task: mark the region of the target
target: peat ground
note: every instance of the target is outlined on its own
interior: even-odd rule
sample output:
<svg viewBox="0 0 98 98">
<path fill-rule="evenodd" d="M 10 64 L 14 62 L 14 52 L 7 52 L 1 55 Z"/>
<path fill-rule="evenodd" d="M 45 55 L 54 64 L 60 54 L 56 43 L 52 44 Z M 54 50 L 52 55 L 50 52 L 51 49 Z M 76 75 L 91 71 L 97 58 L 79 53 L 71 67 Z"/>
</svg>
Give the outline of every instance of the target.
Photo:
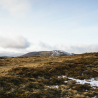
<svg viewBox="0 0 98 98">
<path fill-rule="evenodd" d="M 76 79 L 82 80 L 87 79 L 87 81 L 92 78 L 97 79 L 98 77 L 98 53 L 84 53 L 84 54 L 68 56 L 52 57 L 41 57 L 37 56 L 33 57 L 14 57 L 12 58 L 0 57 L 0 98 L 98 98 L 98 89 L 97 85 L 93 86 L 92 87 L 89 83 L 85 83 L 83 84 L 77 83 Z"/>
</svg>

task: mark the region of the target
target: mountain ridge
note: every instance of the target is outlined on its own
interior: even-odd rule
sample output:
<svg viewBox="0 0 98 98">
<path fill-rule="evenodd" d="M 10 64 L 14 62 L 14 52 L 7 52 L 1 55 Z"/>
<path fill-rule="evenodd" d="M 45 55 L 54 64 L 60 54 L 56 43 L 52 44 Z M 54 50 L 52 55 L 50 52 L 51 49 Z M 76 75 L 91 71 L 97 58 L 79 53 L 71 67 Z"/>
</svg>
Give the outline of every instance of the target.
<svg viewBox="0 0 98 98">
<path fill-rule="evenodd" d="M 76 55 L 73 53 L 69 53 L 62 50 L 55 50 L 51 51 L 39 51 L 33 52 L 29 52 L 23 55 L 22 56 L 22 57 L 27 56 L 27 57 L 34 56 L 53 56 L 51 57 L 58 56 L 65 56 Z"/>
</svg>

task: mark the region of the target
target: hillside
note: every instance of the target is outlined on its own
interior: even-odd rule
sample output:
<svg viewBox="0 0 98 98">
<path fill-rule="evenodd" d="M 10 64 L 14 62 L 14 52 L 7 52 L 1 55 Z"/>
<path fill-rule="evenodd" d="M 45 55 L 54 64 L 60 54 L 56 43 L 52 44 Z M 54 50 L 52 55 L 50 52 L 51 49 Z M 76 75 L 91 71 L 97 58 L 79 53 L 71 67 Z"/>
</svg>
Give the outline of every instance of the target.
<svg viewBox="0 0 98 98">
<path fill-rule="evenodd" d="M 73 53 L 69 53 L 64 51 L 58 50 L 54 50 L 52 51 L 42 51 L 34 52 L 30 52 L 21 56 L 24 56 L 22 57 L 27 56 L 27 57 L 34 56 L 42 56 L 40 57 L 45 56 L 66 56 L 75 55 Z"/>
<path fill-rule="evenodd" d="M 0 57 L 0 98 L 98 98 L 98 53 L 85 53 L 83 54 L 67 56 L 56 56 L 52 57 L 52 56 L 41 57 L 37 56 L 29 57 L 14 57 L 10 58 L 4 57 Z"/>
</svg>

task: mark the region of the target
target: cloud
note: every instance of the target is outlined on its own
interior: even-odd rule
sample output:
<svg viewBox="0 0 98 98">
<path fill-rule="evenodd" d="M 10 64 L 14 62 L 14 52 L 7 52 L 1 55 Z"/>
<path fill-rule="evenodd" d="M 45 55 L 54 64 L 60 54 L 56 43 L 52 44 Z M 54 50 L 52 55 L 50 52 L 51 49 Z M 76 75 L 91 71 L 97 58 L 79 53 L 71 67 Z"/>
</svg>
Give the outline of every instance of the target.
<svg viewBox="0 0 98 98">
<path fill-rule="evenodd" d="M 30 2 L 29 4 L 28 0 L 0 0 L 0 5 L 2 9 L 6 10 L 9 14 L 13 16 L 19 17 L 23 16 L 22 17 L 26 15 L 26 14 L 30 9 Z"/>
<path fill-rule="evenodd" d="M 42 42 L 40 42 L 39 45 L 39 47 L 42 47 L 40 49 L 46 50 L 44 49 L 49 50 L 63 50 L 67 52 L 74 53 L 78 53 L 81 54 L 79 53 L 92 52 L 98 52 L 98 45 L 96 44 L 86 45 L 82 44 L 72 45 L 68 45 L 60 44 L 50 45 L 46 43 Z"/>
<path fill-rule="evenodd" d="M 52 46 L 48 44 L 43 42 L 39 42 L 39 46 L 42 48 L 51 50 L 52 48 Z"/>
<path fill-rule="evenodd" d="M 98 45 L 94 44 L 90 44 L 92 45 L 73 45 L 68 48 L 70 49 L 67 49 L 68 51 L 76 53 L 80 53 L 93 52 L 98 52 Z"/>
<path fill-rule="evenodd" d="M 2 52 L 1 54 L 0 52 L 0 56 L 3 56 L 14 57 L 23 55 L 25 53 L 21 53 L 9 52 Z"/>
<path fill-rule="evenodd" d="M 23 37 L 19 36 L 15 37 L 16 36 L 12 37 L 0 37 L 0 47 L 5 48 L 9 48 L 22 49 L 28 48 L 30 45 L 30 43 Z"/>
<path fill-rule="evenodd" d="M 96 44 L 87 45 L 85 44 L 86 45 L 82 44 L 71 45 L 61 44 L 54 44 L 50 45 L 52 44 L 42 42 L 36 43 L 32 45 L 24 38 L 22 37 L 12 37 L 14 38 L 10 37 L 8 38 L 4 37 L 0 37 L 0 56 L 18 56 L 29 52 L 38 51 L 47 51 L 58 50 L 62 50 L 66 52 L 78 54 L 84 53 L 88 52 L 86 53 L 93 52 L 98 52 L 98 45 Z"/>
</svg>

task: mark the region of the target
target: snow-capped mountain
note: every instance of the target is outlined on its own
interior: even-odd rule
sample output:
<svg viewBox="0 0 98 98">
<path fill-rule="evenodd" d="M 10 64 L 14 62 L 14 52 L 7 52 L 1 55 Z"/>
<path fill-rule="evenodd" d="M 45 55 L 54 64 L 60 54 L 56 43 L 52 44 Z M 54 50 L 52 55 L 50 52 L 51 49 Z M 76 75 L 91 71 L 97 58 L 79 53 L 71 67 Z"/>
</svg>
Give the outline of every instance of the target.
<svg viewBox="0 0 98 98">
<path fill-rule="evenodd" d="M 55 50 L 51 51 L 42 51 L 34 52 L 30 52 L 26 54 L 22 55 L 23 56 L 29 56 L 27 57 L 32 56 L 53 56 L 51 57 L 58 56 L 65 56 L 76 55 L 74 53 L 70 53 L 60 50 Z"/>
<path fill-rule="evenodd" d="M 67 56 L 74 55 L 74 53 L 69 53 L 62 50 L 53 50 L 52 52 L 54 53 L 50 56 Z"/>
</svg>

